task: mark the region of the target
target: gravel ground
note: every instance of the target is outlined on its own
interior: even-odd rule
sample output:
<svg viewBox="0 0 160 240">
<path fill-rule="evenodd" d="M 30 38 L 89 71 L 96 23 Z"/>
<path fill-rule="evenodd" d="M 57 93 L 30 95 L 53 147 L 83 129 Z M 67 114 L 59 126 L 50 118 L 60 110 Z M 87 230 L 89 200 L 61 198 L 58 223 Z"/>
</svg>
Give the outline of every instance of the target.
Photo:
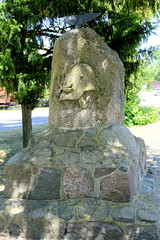
<svg viewBox="0 0 160 240">
<path fill-rule="evenodd" d="M 133 135 L 135 135 L 135 136 L 143 138 L 146 144 L 146 145 L 151 146 L 155 146 L 156 148 L 160 148 L 160 121 L 158 121 L 158 122 L 147 125 L 141 126 L 134 126 L 129 128 Z"/>
</svg>

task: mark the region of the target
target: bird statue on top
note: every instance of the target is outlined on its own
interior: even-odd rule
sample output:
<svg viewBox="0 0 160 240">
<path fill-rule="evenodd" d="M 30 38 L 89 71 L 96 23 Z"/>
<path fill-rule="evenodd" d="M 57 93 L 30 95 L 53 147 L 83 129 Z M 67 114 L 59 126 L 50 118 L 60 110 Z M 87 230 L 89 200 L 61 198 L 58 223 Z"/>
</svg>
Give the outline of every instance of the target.
<svg viewBox="0 0 160 240">
<path fill-rule="evenodd" d="M 101 13 L 79 13 L 81 14 L 77 15 L 66 16 L 60 19 L 63 21 L 67 24 L 75 26 L 75 29 L 77 29 L 81 27 L 82 25 L 83 27 L 85 23 L 88 22 L 101 15 Z"/>
</svg>

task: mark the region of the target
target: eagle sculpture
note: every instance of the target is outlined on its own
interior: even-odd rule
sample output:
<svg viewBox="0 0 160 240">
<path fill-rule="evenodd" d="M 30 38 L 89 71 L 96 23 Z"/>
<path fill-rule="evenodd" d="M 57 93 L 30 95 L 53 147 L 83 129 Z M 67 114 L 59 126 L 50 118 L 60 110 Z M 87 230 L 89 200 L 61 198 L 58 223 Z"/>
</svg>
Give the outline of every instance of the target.
<svg viewBox="0 0 160 240">
<path fill-rule="evenodd" d="M 67 24 L 71 25 L 75 25 L 75 29 L 77 29 L 82 26 L 84 26 L 85 23 L 90 21 L 99 16 L 102 13 L 79 13 L 81 14 L 77 15 L 66 16 L 60 19 L 63 21 Z"/>
</svg>

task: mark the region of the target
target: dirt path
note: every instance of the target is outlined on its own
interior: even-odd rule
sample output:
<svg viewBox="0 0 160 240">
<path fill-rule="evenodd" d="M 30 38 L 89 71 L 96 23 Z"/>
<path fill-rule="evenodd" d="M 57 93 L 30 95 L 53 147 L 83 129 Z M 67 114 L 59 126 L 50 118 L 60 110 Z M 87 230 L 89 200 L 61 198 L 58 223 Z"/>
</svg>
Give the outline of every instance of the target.
<svg viewBox="0 0 160 240">
<path fill-rule="evenodd" d="M 146 144 L 147 145 L 152 146 L 156 146 L 154 147 L 160 148 L 160 121 L 157 122 L 152 124 L 141 126 L 137 126 L 131 127 L 129 128 L 133 135 L 135 135 L 135 136 L 143 138 Z"/>
</svg>

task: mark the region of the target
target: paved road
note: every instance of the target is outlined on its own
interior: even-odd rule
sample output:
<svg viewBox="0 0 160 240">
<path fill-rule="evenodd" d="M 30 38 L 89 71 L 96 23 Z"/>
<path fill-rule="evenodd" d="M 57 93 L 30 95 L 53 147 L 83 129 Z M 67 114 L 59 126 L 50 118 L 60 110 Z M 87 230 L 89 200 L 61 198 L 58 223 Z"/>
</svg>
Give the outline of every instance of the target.
<svg viewBox="0 0 160 240">
<path fill-rule="evenodd" d="M 4 131 L 9 130 L 15 128 L 21 128 L 22 126 L 22 115 L 21 110 L 1 110 L 0 113 L 0 131 Z M 32 122 L 33 126 L 36 125 L 47 123 L 48 123 L 49 108 L 41 108 L 33 110 L 32 115 Z"/>
<path fill-rule="evenodd" d="M 146 105 L 150 106 L 153 106 L 160 107 L 160 96 L 156 96 L 154 95 L 154 91 L 151 92 L 145 91 L 141 92 L 140 91 L 141 104 L 139 105 L 144 106 L 148 106 Z"/>
<path fill-rule="evenodd" d="M 0 131 L 11 130 L 9 129 L 17 128 L 21 128 L 22 126 L 22 121 L 21 110 L 1 110 L 0 113 Z M 49 108 L 39 108 L 32 111 L 32 120 L 33 126 L 41 124 L 46 123 L 48 122 Z M 140 93 L 141 101 L 141 105 L 155 106 L 160 107 L 160 96 L 154 96 L 154 92 L 150 92 L 144 91 Z"/>
</svg>

